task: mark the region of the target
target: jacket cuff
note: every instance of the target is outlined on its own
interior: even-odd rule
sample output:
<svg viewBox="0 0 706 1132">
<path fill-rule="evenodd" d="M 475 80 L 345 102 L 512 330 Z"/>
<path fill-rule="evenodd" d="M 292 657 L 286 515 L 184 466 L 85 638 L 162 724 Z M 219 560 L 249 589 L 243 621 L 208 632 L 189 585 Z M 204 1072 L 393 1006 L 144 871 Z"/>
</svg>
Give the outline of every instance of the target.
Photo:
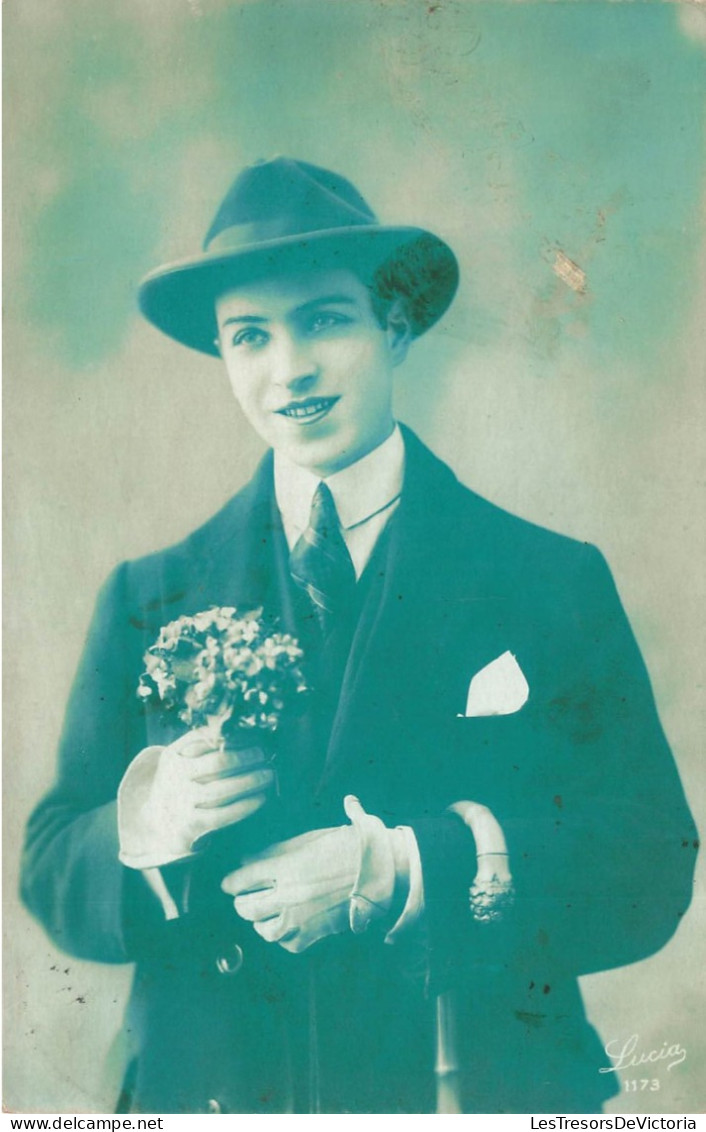
<svg viewBox="0 0 706 1132">
<path fill-rule="evenodd" d="M 387 828 L 380 819 L 365 812 L 357 799 L 349 794 L 344 801 L 344 808 L 357 833 L 359 846 L 359 867 L 350 900 L 349 919 L 351 930 L 356 934 L 363 933 L 370 924 L 390 911 L 394 904 L 403 904 L 402 910 L 385 938 L 385 942 L 391 943 L 418 919 L 424 906 L 421 864 L 414 834 L 409 827 Z"/>
<path fill-rule="evenodd" d="M 198 855 L 195 851 L 176 852 L 160 843 L 158 833 L 145 827 L 142 815 L 157 769 L 159 758 L 164 748 L 160 746 L 150 746 L 142 750 L 130 763 L 119 786 L 117 798 L 118 806 L 119 859 L 125 867 L 158 873 L 158 867 L 189 859 Z M 148 879 L 149 886 L 156 893 L 155 885 Z"/>
<path fill-rule="evenodd" d="M 424 911 L 424 893 L 421 860 L 419 849 L 413 830 L 408 826 L 400 826 L 391 832 L 400 855 L 404 855 L 408 888 L 405 904 L 393 927 L 385 935 L 385 943 L 392 944 L 408 929 L 418 921 Z"/>
<path fill-rule="evenodd" d="M 469 889 L 477 870 L 476 846 L 472 833 L 456 813 L 445 813 L 437 816 L 414 819 L 409 823 L 415 836 L 421 860 L 429 967 L 429 989 L 431 993 L 438 993 L 455 982 L 463 969 L 467 968 L 470 936 L 474 926 L 469 903 Z"/>
</svg>

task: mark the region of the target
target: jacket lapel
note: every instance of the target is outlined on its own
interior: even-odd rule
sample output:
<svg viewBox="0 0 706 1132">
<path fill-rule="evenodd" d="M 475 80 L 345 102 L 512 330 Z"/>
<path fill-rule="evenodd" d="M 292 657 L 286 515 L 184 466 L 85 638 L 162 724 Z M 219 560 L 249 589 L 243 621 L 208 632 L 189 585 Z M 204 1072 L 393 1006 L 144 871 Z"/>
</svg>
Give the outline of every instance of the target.
<svg viewBox="0 0 706 1132">
<path fill-rule="evenodd" d="M 278 513 L 273 503 L 272 476 L 272 452 L 265 456 L 252 479 L 207 526 L 193 536 L 193 545 L 186 546 L 186 557 L 193 569 L 191 584 L 192 603 L 232 605 L 239 609 L 263 608 L 267 611 L 279 615 L 280 605 L 276 572 L 271 568 L 277 557 L 277 546 L 283 535 Z"/>
<path fill-rule="evenodd" d="M 452 471 L 438 459 L 407 429 L 403 429 L 406 452 L 405 488 L 400 505 L 392 520 L 387 555 L 377 566 L 353 636 L 331 732 L 319 790 L 382 743 L 390 744 L 415 741 L 420 748 L 433 719 L 450 719 L 463 708 L 469 670 L 489 660 L 484 629 L 488 605 L 482 560 L 492 554 L 487 544 L 485 517 L 493 508 L 459 485 Z M 185 557 L 192 574 L 186 599 L 192 613 L 215 603 L 245 608 L 260 607 L 281 618 L 288 630 L 297 632 L 282 597 L 283 586 L 276 563 L 282 560 L 283 532 L 273 493 L 272 454 L 267 453 L 251 482 L 208 524 L 187 542 Z"/>
<path fill-rule="evenodd" d="M 417 720 L 424 729 L 435 714 L 440 718 L 452 717 L 462 696 L 463 674 L 471 660 L 472 644 L 464 652 L 463 663 L 458 655 L 459 637 L 469 637 L 458 624 L 459 606 L 453 595 L 462 586 L 464 615 L 473 607 L 475 569 L 466 540 L 457 537 L 460 512 L 471 494 L 461 487 L 450 469 L 429 452 L 409 430 L 405 429 L 406 465 L 403 499 L 393 519 L 387 560 L 364 605 L 351 648 L 332 731 L 322 785 L 355 761 L 397 735 L 408 735 Z M 482 634 L 476 633 L 470 639 L 483 654 Z M 476 545 L 483 543 L 479 520 Z"/>
</svg>

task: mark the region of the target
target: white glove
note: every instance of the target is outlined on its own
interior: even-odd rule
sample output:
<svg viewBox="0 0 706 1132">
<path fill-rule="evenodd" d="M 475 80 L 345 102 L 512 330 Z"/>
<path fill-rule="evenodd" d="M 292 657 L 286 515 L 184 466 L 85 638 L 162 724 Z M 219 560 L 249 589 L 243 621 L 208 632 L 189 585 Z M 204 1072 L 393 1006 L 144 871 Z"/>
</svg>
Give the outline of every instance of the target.
<svg viewBox="0 0 706 1132">
<path fill-rule="evenodd" d="M 216 739 L 205 730 L 195 730 L 187 733 L 166 748 L 148 747 L 133 760 L 119 788 L 118 803 L 121 861 L 130 867 L 143 868 L 162 865 L 194 855 L 196 842 L 205 835 L 243 820 L 263 806 L 274 777 L 262 750 L 255 746 L 242 750 L 219 749 Z"/>
<path fill-rule="evenodd" d="M 358 837 L 352 826 L 313 831 L 272 846 L 240 869 L 226 877 L 222 884 L 223 890 L 235 897 L 235 910 L 242 918 L 252 921 L 256 932 L 268 942 L 276 942 L 291 953 L 301 952 L 323 937 L 345 931 L 349 926 L 349 901 L 357 873 L 359 856 Z"/>
<path fill-rule="evenodd" d="M 344 799 L 344 808 L 353 825 L 316 830 L 270 847 L 223 880 L 221 888 L 235 898 L 235 910 L 241 917 L 252 922 L 255 930 L 265 941 L 278 943 L 289 952 L 299 953 L 326 936 L 351 930 L 357 933 L 364 931 L 371 922 L 385 915 L 391 906 L 396 882 L 409 885 L 409 862 L 405 832 L 400 829 L 388 830 L 378 818 L 367 814 L 354 796 L 350 795 Z"/>
</svg>

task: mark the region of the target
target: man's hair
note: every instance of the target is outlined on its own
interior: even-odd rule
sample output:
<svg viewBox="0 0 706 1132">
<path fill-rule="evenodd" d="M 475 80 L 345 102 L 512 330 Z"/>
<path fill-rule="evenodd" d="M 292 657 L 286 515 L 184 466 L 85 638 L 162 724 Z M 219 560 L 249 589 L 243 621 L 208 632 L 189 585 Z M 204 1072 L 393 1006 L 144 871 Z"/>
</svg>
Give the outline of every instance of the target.
<svg viewBox="0 0 706 1132">
<path fill-rule="evenodd" d="M 382 329 L 386 328 L 390 308 L 396 299 L 401 299 L 414 335 L 427 325 L 428 311 L 434 307 L 440 290 L 445 292 L 449 283 L 449 272 L 453 270 L 447 259 L 440 254 L 436 242 L 431 238 L 422 237 L 398 249 L 393 256 L 377 267 L 371 278 L 363 279 L 370 292 L 372 308 L 377 321 Z"/>
<path fill-rule="evenodd" d="M 438 305 L 440 296 L 446 295 L 455 284 L 455 265 L 439 249 L 438 243 L 433 237 L 422 235 L 413 241 L 397 248 L 392 255 L 372 269 L 365 255 L 357 255 L 347 248 L 348 257 L 341 256 L 339 248 L 327 251 L 317 248 L 314 256 L 311 248 L 287 249 L 285 253 L 274 254 L 251 267 L 248 279 L 253 282 L 269 278 L 273 273 L 305 271 L 310 268 L 325 269 L 343 268 L 352 272 L 368 290 L 374 316 L 381 329 L 386 330 L 390 308 L 396 300 L 400 299 L 414 337 L 423 332 L 435 316 L 429 317 Z M 227 263 L 223 269 L 222 293 L 228 291 L 234 284 Z"/>
<path fill-rule="evenodd" d="M 379 326 L 383 331 L 387 328 L 390 309 L 397 299 L 401 299 L 406 314 L 411 319 L 409 312 L 409 293 L 403 278 L 398 278 L 397 273 L 386 263 L 375 272 L 372 278 L 362 280 L 369 293 L 373 314 Z"/>
</svg>

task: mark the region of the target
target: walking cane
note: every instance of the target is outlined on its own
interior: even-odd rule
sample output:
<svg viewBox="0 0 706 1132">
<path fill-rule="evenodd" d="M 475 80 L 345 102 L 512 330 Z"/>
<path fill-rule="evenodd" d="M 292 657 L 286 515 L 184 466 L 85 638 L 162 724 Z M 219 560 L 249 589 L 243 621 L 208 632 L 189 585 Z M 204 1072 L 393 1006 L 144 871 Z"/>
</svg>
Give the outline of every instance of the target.
<svg viewBox="0 0 706 1132">
<path fill-rule="evenodd" d="M 502 919 L 513 900 L 514 893 L 507 846 L 502 830 L 490 810 L 477 803 L 462 801 L 449 806 L 449 811 L 457 814 L 469 828 L 474 838 L 478 865 L 476 875 L 469 891 L 470 908 L 473 919 L 481 924 L 497 923 Z M 464 1112 L 460 1087 L 460 1069 L 457 1039 L 456 1005 L 451 991 L 446 991 L 436 998 L 436 1049 L 435 1072 L 437 1084 L 437 1114 L 460 1114 Z"/>
<path fill-rule="evenodd" d="M 455 1008 L 452 993 L 448 991 L 436 997 L 436 1052 L 435 1073 L 437 1081 L 437 1114 L 462 1114 L 463 1110 L 461 1106 L 458 1057 L 457 1052 Z"/>
</svg>

